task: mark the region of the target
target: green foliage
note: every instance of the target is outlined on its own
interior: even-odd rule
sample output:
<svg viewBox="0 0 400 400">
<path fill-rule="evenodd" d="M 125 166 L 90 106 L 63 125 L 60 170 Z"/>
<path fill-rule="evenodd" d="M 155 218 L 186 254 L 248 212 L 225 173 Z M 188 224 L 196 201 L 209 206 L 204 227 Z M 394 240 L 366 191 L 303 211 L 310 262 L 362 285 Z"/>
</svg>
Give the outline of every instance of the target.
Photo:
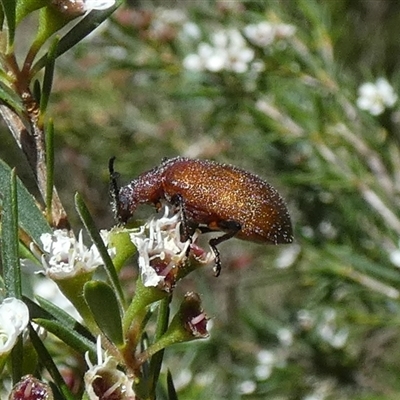
<svg viewBox="0 0 400 400">
<path fill-rule="evenodd" d="M 105 271 L 88 276 L 84 294 L 95 320 L 84 322 L 94 336 L 101 333 L 121 350 L 123 360 L 132 345 L 146 362 L 132 367 L 141 382 L 135 388 L 145 398 L 178 399 L 396 399 L 400 393 L 399 368 L 399 315 L 400 155 L 398 101 L 377 115 L 359 108 L 360 85 L 384 76 L 399 94 L 397 34 L 398 6 L 387 1 L 369 2 L 300 0 L 296 1 L 192 2 L 170 10 L 141 1 L 133 8 L 126 7 L 113 14 L 103 31 L 80 42 L 96 24 L 108 17 L 114 9 L 90 13 L 67 32 L 52 50 L 30 62 L 29 89 L 37 72 L 45 66 L 45 75 L 36 92 L 40 110 L 39 127 L 46 127 L 48 115 L 55 116 L 55 177 L 67 210 L 73 209 L 73 192 L 80 190 L 74 201 L 81 220 L 104 260 Z M 113 225 L 107 197 L 107 159 L 116 154 L 123 181 L 129 180 L 168 157 L 180 154 L 232 163 L 257 173 L 283 192 L 295 224 L 295 245 L 279 248 L 229 241 L 221 250 L 223 266 L 221 277 L 215 280 L 210 267 L 193 273 L 178 284 L 173 296 L 194 290 L 202 294 L 203 307 L 212 319 L 209 339 L 166 347 L 159 341 L 171 326 L 170 309 L 177 309 L 176 298 L 145 287 L 133 272 L 124 282 L 125 265 L 136 248 L 114 241 L 123 248 L 113 263 L 96 227 Z M 35 320 L 69 346 L 54 353 L 62 360 L 73 349 L 94 355 L 93 337 L 89 337 L 57 308 L 40 299 Z M 19 226 L 40 246 L 40 235 L 51 229 L 24 186 L 17 180 Z M 20 116 L 30 118 L 12 80 L 6 74 L 0 75 L 0 98 Z M 42 342 L 33 334 L 34 347 L 66 399 L 69 395 L 51 360 L 58 359 L 45 350 Z M 248 33 L 248 27 L 266 21 L 283 29 L 271 39 L 259 36 L 257 40 L 271 40 L 262 46 Z M 10 168 L 0 162 L 0 189 L 3 197 L 10 178 Z M 53 179 L 50 172 L 46 196 L 47 218 L 54 227 L 54 214 L 49 213 Z M 2 5 L 12 44 L 14 11 Z M 221 68 L 221 58 L 228 46 L 241 48 Z M 4 217 L 1 229 L 16 231 Z M 10 204 L 4 196 L 2 204 L 9 217 Z M 78 223 L 72 212 L 67 214 L 74 227 Z M 158 305 L 158 319 L 148 308 Z M 152 210 L 138 210 L 138 215 L 148 216 Z M 201 59 L 200 43 L 208 56 Z M 46 169 L 53 170 L 50 156 Z M 17 260 L 15 245 L 10 255 Z M 52 83 L 55 59 L 56 79 Z M 102 314 L 105 303 L 111 306 Z"/>
</svg>

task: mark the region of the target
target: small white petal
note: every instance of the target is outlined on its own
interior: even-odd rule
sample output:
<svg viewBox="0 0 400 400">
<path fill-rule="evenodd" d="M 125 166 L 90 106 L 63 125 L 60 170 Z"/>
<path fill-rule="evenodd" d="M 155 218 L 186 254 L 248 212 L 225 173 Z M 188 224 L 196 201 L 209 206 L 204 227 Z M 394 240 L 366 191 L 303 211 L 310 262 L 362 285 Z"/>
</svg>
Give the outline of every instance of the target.
<svg viewBox="0 0 400 400">
<path fill-rule="evenodd" d="M 87 11 L 92 10 L 103 10 L 107 9 L 111 7 L 115 4 L 115 0 L 85 0 L 84 3 L 85 3 L 85 7 Z"/>
<path fill-rule="evenodd" d="M 255 369 L 255 376 L 260 380 L 265 380 L 269 378 L 273 370 L 273 366 L 271 365 L 257 365 Z"/>
<path fill-rule="evenodd" d="M 187 22 L 183 24 L 181 32 L 181 36 L 189 38 L 193 40 L 197 40 L 200 39 L 201 35 L 201 31 L 199 27 L 196 23 L 192 22 Z"/>
<path fill-rule="evenodd" d="M 275 363 L 276 359 L 275 355 L 272 351 L 268 350 L 261 350 L 257 355 L 257 359 L 259 363 L 259 364 L 266 365 L 272 365 Z"/>
<path fill-rule="evenodd" d="M 389 256 L 390 258 L 390 260 L 395 266 L 400 268 L 400 250 L 398 249 L 396 250 L 391 252 Z"/>
<path fill-rule="evenodd" d="M 17 332 L 20 333 L 25 329 L 29 321 L 29 312 L 28 308 L 24 302 L 15 298 L 11 297 L 3 300 L 3 301 L 0 305 L 0 314 L 9 321 L 9 324 L 13 325 Z"/>
<path fill-rule="evenodd" d="M 183 67 L 187 69 L 193 71 L 200 71 L 204 69 L 204 67 L 201 60 L 199 55 L 197 54 L 188 54 L 183 61 Z"/>
<path fill-rule="evenodd" d="M 205 68 L 212 72 L 218 72 L 224 69 L 224 67 L 226 63 L 226 59 L 225 55 L 221 50 L 221 54 L 215 54 L 211 56 L 205 61 Z"/>
<path fill-rule="evenodd" d="M 9 353 L 14 346 L 17 340 L 18 336 L 18 332 L 14 326 L 9 322 L 9 320 L 2 315 L 0 315 L 0 355 Z"/>
<path fill-rule="evenodd" d="M 368 111 L 371 115 L 377 116 L 383 113 L 386 107 L 392 107 L 397 101 L 398 97 L 393 88 L 386 79 L 382 78 L 378 78 L 375 83 L 369 82 L 362 84 L 359 88 L 358 92 L 359 96 L 357 99 L 356 103 L 359 108 Z"/>
<path fill-rule="evenodd" d="M 247 380 L 240 383 L 238 388 L 240 393 L 243 394 L 250 394 L 254 392 L 256 390 L 257 386 L 255 382 L 253 381 Z"/>
</svg>

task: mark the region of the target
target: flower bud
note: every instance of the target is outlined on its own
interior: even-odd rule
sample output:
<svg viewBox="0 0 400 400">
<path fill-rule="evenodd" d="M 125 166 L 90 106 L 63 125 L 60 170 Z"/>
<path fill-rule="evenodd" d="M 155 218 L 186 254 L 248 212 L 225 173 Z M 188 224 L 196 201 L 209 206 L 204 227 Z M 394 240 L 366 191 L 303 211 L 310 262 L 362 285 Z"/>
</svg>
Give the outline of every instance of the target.
<svg viewBox="0 0 400 400">
<path fill-rule="evenodd" d="M 54 399 L 52 391 L 49 385 L 37 379 L 31 375 L 25 375 L 14 387 L 10 393 L 9 400 L 52 400 Z"/>
</svg>

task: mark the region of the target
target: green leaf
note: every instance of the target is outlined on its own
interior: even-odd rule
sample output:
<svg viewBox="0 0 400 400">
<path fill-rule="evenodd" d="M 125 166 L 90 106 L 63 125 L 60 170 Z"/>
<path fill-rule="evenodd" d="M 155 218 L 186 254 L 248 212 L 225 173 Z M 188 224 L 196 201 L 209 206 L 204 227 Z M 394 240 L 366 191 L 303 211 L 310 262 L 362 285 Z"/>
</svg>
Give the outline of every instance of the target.
<svg viewBox="0 0 400 400">
<path fill-rule="evenodd" d="M 19 115 L 22 115 L 24 108 L 20 97 L 4 83 L 5 82 L 0 81 L 0 100 Z"/>
<path fill-rule="evenodd" d="M 54 175 L 54 127 L 53 120 L 49 119 L 48 124 L 47 122 L 45 131 L 46 143 L 46 167 L 48 175 L 47 174 L 46 189 L 46 197 L 45 201 L 46 205 L 47 219 L 50 220 L 52 219 L 52 201 L 53 197 Z"/>
<path fill-rule="evenodd" d="M 54 74 L 54 70 L 55 62 L 59 40 L 59 37 L 56 37 L 53 41 L 50 48 L 48 52 L 47 60 L 44 74 L 43 83 L 40 101 L 40 110 L 41 114 L 44 114 L 47 108 L 52 87 L 53 80 Z"/>
<path fill-rule="evenodd" d="M 73 349 L 80 352 L 84 352 L 88 351 L 93 357 L 96 353 L 95 339 L 88 330 L 70 315 L 49 301 L 39 296 L 36 296 L 40 304 L 40 306 L 28 298 L 24 297 L 24 301 L 29 308 L 30 317 L 36 321 L 37 323 L 53 333 L 57 336 Z"/>
<path fill-rule="evenodd" d="M 25 187 L 21 181 L 17 178 L 17 192 L 19 217 L 18 220 L 19 226 L 39 245 L 41 245 L 40 236 L 44 233 L 51 233 L 51 229 L 44 217 L 42 213 L 37 206 L 35 200 Z M 9 166 L 0 159 L 0 204 L 2 203 L 1 199 L 5 197 L 4 191 L 8 184 L 11 174 L 11 170 Z"/>
<path fill-rule="evenodd" d="M 11 352 L 12 367 L 12 371 L 13 383 L 16 384 L 21 378 L 23 369 L 22 369 L 24 357 L 24 353 L 22 337 L 20 336 L 19 335 L 18 339 Z"/>
<path fill-rule="evenodd" d="M 56 58 L 63 54 L 74 46 L 87 36 L 104 21 L 122 4 L 122 0 L 118 0 L 114 6 L 106 10 L 93 10 L 78 23 L 60 40 L 55 57 Z M 32 69 L 32 76 L 42 69 L 47 63 L 48 53 L 36 62 Z"/>
<path fill-rule="evenodd" d="M 96 245 L 105 265 L 105 269 L 112 286 L 115 294 L 117 298 L 121 312 L 124 308 L 124 299 L 122 289 L 119 282 L 117 274 L 115 268 L 97 228 L 82 198 L 78 192 L 75 196 L 75 205 L 79 215 L 87 230 L 94 244 Z"/>
<path fill-rule="evenodd" d="M 16 1 L 14 0 L 2 0 L 1 2 L 7 22 L 8 32 L 8 43 L 9 47 L 12 47 L 14 42 L 15 33 L 16 19 Z"/>
<path fill-rule="evenodd" d="M 2 186 L 3 190 L 3 207 L 1 221 L 2 221 L 1 240 L 1 251 L 3 270 L 3 276 L 5 284 L 7 296 L 12 297 L 21 298 L 21 277 L 18 247 L 19 242 L 18 235 L 18 214 L 16 176 L 14 169 L 9 177 L 9 182 L 6 181 Z"/>
<path fill-rule="evenodd" d="M 43 7 L 48 6 L 51 2 L 51 0 L 19 0 L 17 1 L 16 12 L 16 24 L 18 25 L 22 20 L 24 18 L 29 14 Z"/>
<path fill-rule="evenodd" d="M 177 394 L 176 392 L 172 378 L 172 374 L 171 374 L 170 370 L 168 370 L 167 375 L 167 384 L 168 396 L 168 400 L 178 400 Z"/>
<path fill-rule="evenodd" d="M 49 319 L 37 318 L 33 321 L 47 330 L 47 331 L 52 333 L 56 336 L 63 342 L 79 353 L 83 354 L 89 352 L 92 357 L 96 357 L 96 347 L 95 343 L 91 341 L 77 332 L 65 326 L 58 321 Z"/>
<path fill-rule="evenodd" d="M 84 289 L 84 296 L 97 324 L 101 330 L 112 342 L 118 346 L 122 345 L 124 343 L 122 329 L 122 324 L 118 302 L 112 288 L 104 282 L 100 281 L 90 281 L 85 284 Z"/>
<path fill-rule="evenodd" d="M 49 373 L 63 396 L 64 400 L 74 400 L 75 398 L 70 391 L 67 384 L 66 384 L 56 366 L 50 354 L 46 348 L 36 332 L 29 323 L 29 333 L 30 339 L 42 363 L 45 367 Z"/>
<path fill-rule="evenodd" d="M 163 335 L 167 331 L 170 311 L 170 307 L 169 307 L 172 297 L 170 296 L 161 300 L 159 306 L 156 331 L 154 339 L 155 342 L 159 340 Z M 164 350 L 162 350 L 157 353 L 153 355 L 150 361 L 149 376 L 149 392 L 155 396 L 157 384 L 162 365 L 164 354 Z"/>
<path fill-rule="evenodd" d="M 33 318 L 37 318 L 54 319 L 58 321 L 62 324 L 69 329 L 74 330 L 94 343 L 95 340 L 92 334 L 81 324 L 77 321 L 69 314 L 51 302 L 39 296 L 35 296 L 40 305 L 40 306 L 30 300 L 30 303 L 26 303 L 30 306 L 30 314 Z"/>
</svg>

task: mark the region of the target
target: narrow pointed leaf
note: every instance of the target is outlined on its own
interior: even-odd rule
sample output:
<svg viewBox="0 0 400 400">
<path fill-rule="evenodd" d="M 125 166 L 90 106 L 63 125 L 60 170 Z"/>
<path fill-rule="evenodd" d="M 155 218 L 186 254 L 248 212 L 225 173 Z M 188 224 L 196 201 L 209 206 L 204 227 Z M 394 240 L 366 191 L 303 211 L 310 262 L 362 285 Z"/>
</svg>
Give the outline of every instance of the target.
<svg viewBox="0 0 400 400">
<path fill-rule="evenodd" d="M 47 57 L 47 61 L 44 74 L 42 89 L 40 101 L 40 110 L 42 115 L 46 111 L 51 91 L 52 87 L 54 72 L 55 61 L 57 52 L 57 49 L 59 41 L 59 37 L 56 37 L 53 41 L 48 53 Z"/>
<path fill-rule="evenodd" d="M 2 223 L 1 238 L 1 251 L 3 270 L 3 275 L 7 296 L 12 297 L 21 298 L 21 277 L 19 257 L 18 246 L 19 242 L 18 235 L 18 221 L 17 190 L 15 170 L 14 169 L 9 177 L 11 179 L 3 185 L 3 207 L 1 219 Z"/>
<path fill-rule="evenodd" d="M 16 19 L 16 1 L 14 0 L 3 0 L 1 1 L 4 13 L 7 21 L 8 33 L 8 41 L 9 47 L 13 46 L 15 33 Z"/>
<path fill-rule="evenodd" d="M 57 337 L 63 342 L 69 346 L 77 352 L 83 354 L 89 352 L 91 356 L 95 357 L 96 353 L 96 347 L 95 343 L 89 340 L 75 331 L 62 325 L 59 321 L 39 318 L 33 320 L 34 322 L 46 329 L 49 332 L 53 333 Z"/>
<path fill-rule="evenodd" d="M 93 10 L 72 28 L 60 41 L 56 52 L 55 59 L 70 49 L 91 33 L 95 29 L 104 21 L 122 4 L 122 0 L 118 0 L 113 7 L 105 10 Z M 46 65 L 48 56 L 47 54 L 37 61 L 33 68 L 33 74 L 35 74 Z"/>
<path fill-rule="evenodd" d="M 67 385 L 63 379 L 54 362 L 50 354 L 39 337 L 35 330 L 29 324 L 29 333 L 30 339 L 42 363 L 45 367 L 51 376 L 55 383 L 59 389 L 62 395 L 64 400 L 74 400 L 75 398 L 70 391 Z"/>
<path fill-rule="evenodd" d="M 1 102 L 5 104 L 19 115 L 21 115 L 24 109 L 21 98 L 5 84 L 4 83 L 0 81 L 0 98 Z"/>
<path fill-rule="evenodd" d="M 42 233 L 46 232 L 51 233 L 51 229 L 37 205 L 34 198 L 28 191 L 20 180 L 17 179 L 18 216 L 18 221 L 19 225 L 37 244 L 41 245 L 40 237 Z M 4 191 L 8 184 L 11 174 L 11 170 L 9 166 L 0 159 L 0 205 L 5 197 Z"/>
<path fill-rule="evenodd" d="M 46 137 L 46 166 L 47 170 L 46 193 L 46 200 L 45 198 L 47 216 L 47 220 L 51 222 L 52 216 L 52 201 L 53 197 L 54 175 L 54 126 L 53 121 L 51 118 L 46 125 L 45 133 Z"/>
<path fill-rule="evenodd" d="M 100 281 L 90 281 L 85 284 L 84 289 L 84 296 L 87 303 L 93 314 L 95 321 L 101 330 L 112 342 L 118 346 L 122 345 L 124 341 L 123 339 L 122 324 L 118 302 L 112 288 L 104 282 Z"/>
<path fill-rule="evenodd" d="M 175 389 L 170 370 L 168 370 L 167 375 L 167 386 L 168 396 L 168 400 L 178 400 L 178 397 Z"/>
<path fill-rule="evenodd" d="M 80 217 L 86 228 L 94 244 L 96 245 L 105 265 L 105 269 L 113 289 L 118 301 L 119 307 L 121 311 L 124 309 L 124 299 L 122 289 L 119 282 L 117 273 L 114 266 L 109 254 L 91 216 L 87 207 L 79 193 L 75 194 L 75 205 Z"/>
<path fill-rule="evenodd" d="M 170 308 L 171 296 L 165 298 L 160 301 L 158 313 L 156 333 L 155 334 L 154 341 L 158 341 L 167 330 L 170 312 Z M 157 383 L 158 381 L 162 365 L 164 354 L 164 349 L 152 356 L 150 363 L 149 381 L 150 393 L 155 395 Z"/>
<path fill-rule="evenodd" d="M 28 305 L 33 308 L 32 318 L 37 318 L 54 319 L 58 321 L 67 328 L 75 331 L 86 338 L 94 343 L 95 339 L 91 333 L 81 324 L 77 321 L 69 314 L 48 300 L 43 298 L 39 296 L 36 296 L 40 306 L 32 302 L 32 306 Z"/>
</svg>

